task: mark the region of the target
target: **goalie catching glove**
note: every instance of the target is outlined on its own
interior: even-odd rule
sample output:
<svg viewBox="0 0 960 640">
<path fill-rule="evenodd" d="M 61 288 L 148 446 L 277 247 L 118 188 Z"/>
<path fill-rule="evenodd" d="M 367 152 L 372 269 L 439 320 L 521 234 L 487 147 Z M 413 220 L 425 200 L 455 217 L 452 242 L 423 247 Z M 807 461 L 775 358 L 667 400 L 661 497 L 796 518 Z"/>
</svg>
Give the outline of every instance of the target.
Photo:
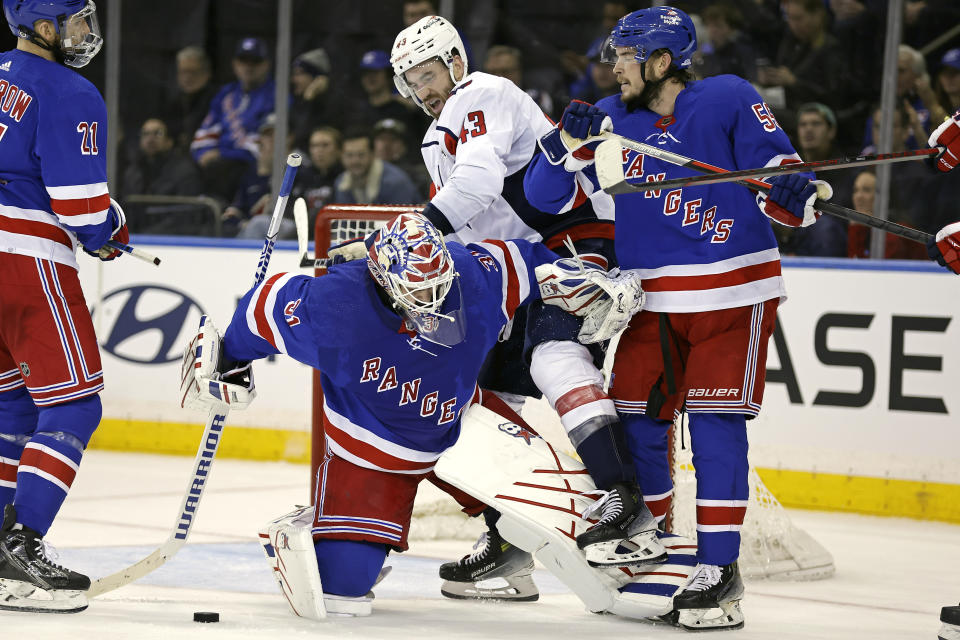
<svg viewBox="0 0 960 640">
<path fill-rule="evenodd" d="M 213 407 L 236 409 L 245 409 L 256 396 L 251 363 L 245 362 L 227 361 L 224 357 L 222 340 L 219 332 L 208 316 L 202 316 L 197 334 L 185 348 L 181 369 L 180 402 L 183 408 L 208 410 Z"/>
<path fill-rule="evenodd" d="M 585 320 L 577 338 L 581 343 L 588 344 L 606 341 L 626 327 L 631 319 L 643 306 L 644 296 L 639 275 L 634 272 L 605 271 L 597 265 L 574 258 L 563 258 L 551 264 L 539 265 L 535 270 L 542 299 L 545 303 L 559 307 L 568 312 Z"/>
</svg>

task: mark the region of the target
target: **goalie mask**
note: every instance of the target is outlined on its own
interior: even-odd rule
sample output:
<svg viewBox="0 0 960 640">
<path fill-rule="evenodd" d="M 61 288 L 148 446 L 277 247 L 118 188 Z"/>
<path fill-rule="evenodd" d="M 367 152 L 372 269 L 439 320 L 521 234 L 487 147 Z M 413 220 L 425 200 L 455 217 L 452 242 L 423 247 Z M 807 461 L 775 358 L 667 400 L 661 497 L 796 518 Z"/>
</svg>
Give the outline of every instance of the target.
<svg viewBox="0 0 960 640">
<path fill-rule="evenodd" d="M 435 117 L 407 83 L 405 77 L 405 72 L 417 66 L 438 58 L 447 68 L 455 88 L 466 79 L 468 72 L 468 63 L 462 39 L 453 25 L 442 17 L 436 16 L 427 16 L 400 32 L 395 39 L 390 58 L 394 73 L 394 82 L 400 95 L 412 100 L 431 117 Z M 461 57 L 463 65 L 463 74 L 459 81 L 455 76 L 453 64 L 455 54 Z"/>
<path fill-rule="evenodd" d="M 25 38 L 45 49 L 53 51 L 56 58 L 64 64 L 76 68 L 84 67 L 101 49 L 103 42 L 96 14 L 96 6 L 92 0 L 3 0 L 5 18 L 13 34 L 19 38 Z M 38 35 L 34 29 L 38 20 L 48 20 L 52 23 L 59 37 L 59 44 L 48 42 Z"/>
<path fill-rule="evenodd" d="M 697 49 L 696 30 L 691 18 L 681 10 L 666 6 L 659 6 L 632 12 L 619 20 L 602 47 L 601 61 L 610 64 L 615 64 L 617 60 L 616 47 L 628 47 L 636 49 L 635 60 L 639 63 L 645 63 L 654 52 L 660 49 L 668 49 L 676 66 L 681 69 L 689 68 L 692 63 L 691 57 Z"/>
<path fill-rule="evenodd" d="M 367 255 L 368 268 L 374 279 L 387 293 L 395 307 L 415 330 L 429 340 L 449 347 L 463 339 L 464 321 L 459 287 L 453 288 L 457 276 L 451 256 L 439 231 L 423 216 L 415 214 L 400 214 L 375 234 Z M 441 314 L 445 301 L 449 303 Z"/>
</svg>

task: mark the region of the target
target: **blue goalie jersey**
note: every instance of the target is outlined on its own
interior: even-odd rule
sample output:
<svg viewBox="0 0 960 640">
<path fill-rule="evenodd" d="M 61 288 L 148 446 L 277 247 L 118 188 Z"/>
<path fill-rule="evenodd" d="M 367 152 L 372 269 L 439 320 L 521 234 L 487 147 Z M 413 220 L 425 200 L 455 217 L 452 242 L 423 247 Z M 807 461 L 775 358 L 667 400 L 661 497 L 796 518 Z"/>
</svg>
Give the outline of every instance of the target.
<svg viewBox="0 0 960 640">
<path fill-rule="evenodd" d="M 517 241 L 489 241 L 465 246 L 447 242 L 458 276 L 440 311 L 445 314 L 461 308 L 464 338 L 456 344 L 447 346 L 431 342 L 414 332 L 382 302 L 364 259 L 331 267 L 328 274 L 319 278 L 288 273 L 275 274 L 243 297 L 224 336 L 226 355 L 239 360 L 250 360 L 282 352 L 321 371 L 326 437 L 333 453 L 359 466 L 397 473 L 418 474 L 430 471 L 439 455 L 457 440 L 461 413 L 478 394 L 476 381 L 483 361 L 518 307 L 539 298 L 534 268 L 559 258 L 541 244 Z"/>
<path fill-rule="evenodd" d="M 78 240 L 91 249 L 100 248 L 113 233 L 106 173 L 107 124 L 104 101 L 93 85 L 73 70 L 24 51 L 12 50 L 0 54 L 0 251 L 42 258 L 77 268 L 75 253 Z"/>
</svg>

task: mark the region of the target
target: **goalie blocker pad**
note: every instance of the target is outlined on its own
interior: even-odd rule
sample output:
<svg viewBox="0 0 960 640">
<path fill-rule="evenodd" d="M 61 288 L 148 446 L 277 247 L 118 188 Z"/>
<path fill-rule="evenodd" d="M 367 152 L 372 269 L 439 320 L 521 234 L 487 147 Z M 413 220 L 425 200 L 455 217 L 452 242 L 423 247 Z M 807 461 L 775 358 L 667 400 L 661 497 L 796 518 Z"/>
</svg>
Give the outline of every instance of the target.
<svg viewBox="0 0 960 640">
<path fill-rule="evenodd" d="M 688 539 L 663 533 L 663 542 L 668 552 L 668 561 L 649 571 L 590 567 L 574 539 L 593 523 L 581 518 L 581 513 L 595 498 L 587 492 L 597 490 L 583 465 L 555 448 L 538 435 L 480 405 L 472 405 L 463 416 L 460 439 L 440 457 L 435 468 L 437 476 L 502 512 L 497 527 L 503 538 L 520 548 L 530 552 L 576 594 L 591 612 L 608 612 L 634 619 L 657 618 L 672 611 L 672 597 L 684 586 L 696 563 L 696 545 Z"/>
</svg>

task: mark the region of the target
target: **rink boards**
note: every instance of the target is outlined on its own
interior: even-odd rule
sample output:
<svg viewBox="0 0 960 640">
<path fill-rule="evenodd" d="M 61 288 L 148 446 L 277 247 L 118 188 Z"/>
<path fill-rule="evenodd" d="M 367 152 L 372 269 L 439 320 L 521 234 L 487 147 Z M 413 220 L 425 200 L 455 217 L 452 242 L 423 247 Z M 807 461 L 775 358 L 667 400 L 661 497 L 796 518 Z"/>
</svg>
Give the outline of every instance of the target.
<svg viewBox="0 0 960 640">
<path fill-rule="evenodd" d="M 960 522 L 960 418 L 960 279 L 930 263 L 809 260 L 785 259 L 783 269 L 790 300 L 780 308 L 777 332 L 770 344 L 763 412 L 750 426 L 751 459 L 772 491 L 787 505 L 936 519 Z M 194 454 L 204 416 L 178 408 L 179 363 L 185 343 L 196 329 L 201 314 L 209 314 L 221 329 L 226 328 L 238 298 L 250 287 L 262 243 L 237 241 L 199 242 L 183 247 L 183 239 L 134 238 L 134 243 L 162 257 L 160 268 L 128 257 L 102 265 L 81 255 L 81 281 L 98 326 L 105 376 L 104 419 L 92 446 L 112 449 Z M 283 357 L 256 363 L 257 400 L 246 412 L 231 412 L 219 455 L 249 459 L 308 461 L 311 382 L 309 368 Z M 298 270 L 295 243 L 280 243 L 272 258 L 271 273 Z M 537 424 L 551 436 L 564 437 L 556 424 Z"/>
</svg>

